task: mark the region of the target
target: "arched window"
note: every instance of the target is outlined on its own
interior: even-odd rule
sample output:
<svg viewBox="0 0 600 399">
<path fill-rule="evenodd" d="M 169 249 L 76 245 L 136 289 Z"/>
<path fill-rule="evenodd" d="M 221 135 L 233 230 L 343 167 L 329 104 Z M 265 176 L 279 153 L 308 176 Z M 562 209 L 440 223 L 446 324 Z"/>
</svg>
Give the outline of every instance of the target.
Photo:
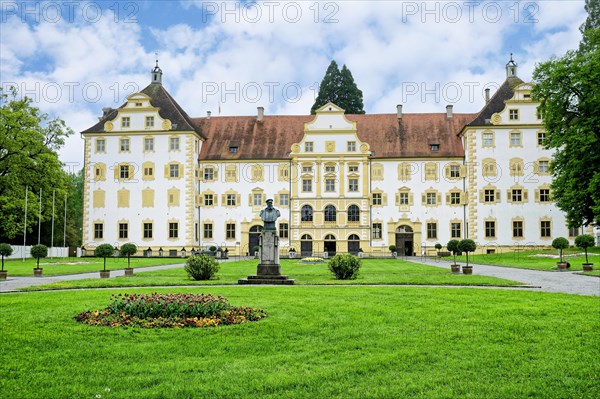
<svg viewBox="0 0 600 399">
<path fill-rule="evenodd" d="M 309 222 L 313 221 L 313 210 L 311 206 L 309 205 L 304 205 L 301 210 L 301 221 L 304 222 Z"/>
<path fill-rule="evenodd" d="M 332 205 L 328 205 L 325 207 L 324 214 L 324 218 L 325 222 L 335 222 L 336 220 L 336 212 L 337 214 L 336 208 Z"/>
<path fill-rule="evenodd" d="M 360 211 L 358 206 L 356 205 L 350 205 L 348 209 L 348 222 L 359 222 L 360 220 Z"/>
</svg>

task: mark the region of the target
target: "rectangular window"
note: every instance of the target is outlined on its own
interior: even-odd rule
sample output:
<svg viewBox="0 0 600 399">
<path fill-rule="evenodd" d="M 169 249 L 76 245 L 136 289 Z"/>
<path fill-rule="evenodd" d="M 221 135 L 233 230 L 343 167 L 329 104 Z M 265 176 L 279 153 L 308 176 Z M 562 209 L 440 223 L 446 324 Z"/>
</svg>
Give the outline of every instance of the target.
<svg viewBox="0 0 600 399">
<path fill-rule="evenodd" d="M 541 237 L 551 237 L 551 222 L 549 221 L 541 221 L 540 224 L 540 233 Z"/>
<path fill-rule="evenodd" d="M 509 120 L 518 120 L 519 118 L 519 110 L 517 109 L 509 109 Z"/>
<path fill-rule="evenodd" d="M 213 194 L 204 194 L 204 206 L 213 206 L 214 204 L 214 199 Z"/>
<path fill-rule="evenodd" d="M 288 223 L 280 223 L 279 226 L 279 237 L 285 239 L 289 238 L 289 227 Z"/>
<path fill-rule="evenodd" d="M 382 224 L 380 223 L 373 223 L 372 228 L 372 238 L 375 239 L 382 239 Z"/>
<path fill-rule="evenodd" d="M 179 151 L 180 149 L 180 141 L 179 137 L 170 137 L 169 140 L 169 150 L 172 151 Z"/>
<path fill-rule="evenodd" d="M 236 181 L 237 179 L 237 170 L 235 166 L 234 166 L 231 168 L 228 166 L 226 170 L 226 181 Z"/>
<path fill-rule="evenodd" d="M 232 154 L 236 154 L 238 153 L 238 149 L 240 149 L 236 146 L 230 146 L 229 149 L 229 153 Z"/>
<path fill-rule="evenodd" d="M 461 238 L 461 223 L 457 222 L 453 222 L 452 224 L 451 222 L 451 238 Z"/>
<path fill-rule="evenodd" d="M 120 179 L 128 179 L 130 178 L 129 173 L 129 165 L 120 165 L 119 168 L 119 173 Z"/>
<path fill-rule="evenodd" d="M 236 235 L 236 227 L 235 223 L 227 223 L 226 226 L 226 239 L 231 240 L 231 239 L 235 239 Z"/>
<path fill-rule="evenodd" d="M 516 238 L 522 238 L 523 236 L 523 221 L 513 221 L 513 237 Z"/>
<path fill-rule="evenodd" d="M 493 189 L 488 189 L 484 190 L 484 202 L 488 203 L 491 202 L 495 202 L 495 190 Z"/>
<path fill-rule="evenodd" d="M 540 202 L 550 202 L 550 189 L 540 189 L 539 192 L 539 196 Z"/>
<path fill-rule="evenodd" d="M 349 173 L 357 173 L 359 168 L 357 165 L 350 165 L 348 169 Z"/>
<path fill-rule="evenodd" d="M 136 102 L 135 105 L 137 107 L 141 107 L 142 105 L 142 103 L 140 102 Z"/>
<path fill-rule="evenodd" d="M 279 197 L 279 205 L 282 206 L 289 206 L 289 194 L 280 194 Z"/>
<path fill-rule="evenodd" d="M 326 179 L 325 182 L 325 191 L 328 192 L 334 192 L 335 190 L 335 179 Z"/>
<path fill-rule="evenodd" d="M 173 222 L 169 223 L 169 238 L 178 238 L 178 223 L 176 222 Z"/>
<path fill-rule="evenodd" d="M 433 152 L 438 152 L 440 148 L 439 144 L 430 144 L 430 150 Z"/>
<path fill-rule="evenodd" d="M 147 177 L 152 177 L 153 175 L 153 168 L 151 167 L 145 167 L 144 170 L 144 176 Z"/>
<path fill-rule="evenodd" d="M 103 239 L 103 224 L 99 223 L 95 223 L 94 226 L 94 239 Z"/>
<path fill-rule="evenodd" d="M 517 132 L 514 132 L 510 134 L 510 141 L 511 139 L 510 145 L 513 146 L 521 146 L 521 133 Z"/>
<path fill-rule="evenodd" d="M 538 132 L 537 135 L 537 141 L 539 146 L 544 145 L 544 142 L 546 138 L 546 132 Z"/>
<path fill-rule="evenodd" d="M 460 165 L 450 165 L 450 167 L 449 174 L 451 178 L 459 178 L 460 176 Z"/>
<path fill-rule="evenodd" d="M 537 107 L 536 110 L 536 118 L 538 119 L 542 119 L 542 113 L 540 107 Z"/>
<path fill-rule="evenodd" d="M 453 205 L 460 205 L 461 201 L 460 202 L 461 197 L 461 193 L 459 192 L 451 192 L 450 195 L 450 204 Z"/>
<path fill-rule="evenodd" d="M 313 152 L 313 142 L 306 142 L 305 145 L 305 152 Z"/>
<path fill-rule="evenodd" d="M 437 195 L 438 194 L 429 192 L 427 193 L 426 194 L 426 204 L 429 205 L 435 205 L 437 202 Z"/>
<path fill-rule="evenodd" d="M 154 151 L 154 139 L 152 138 L 145 138 L 144 141 L 144 150 L 147 152 Z"/>
<path fill-rule="evenodd" d="M 170 178 L 179 178 L 179 165 L 177 164 L 170 164 L 169 167 L 169 174 Z"/>
<path fill-rule="evenodd" d="M 254 193 L 253 196 L 253 206 L 261 206 L 262 204 L 263 194 L 261 193 Z"/>
<path fill-rule="evenodd" d="M 356 142 L 354 141 L 348 141 L 347 144 L 347 151 L 350 152 L 355 152 L 356 150 Z"/>
<path fill-rule="evenodd" d="M 215 180 L 214 179 L 214 169 L 211 167 L 206 167 L 204 170 L 204 180 L 209 181 Z"/>
<path fill-rule="evenodd" d="M 372 205 L 377 206 L 383 205 L 382 204 L 382 194 L 380 193 L 373 193 L 372 196 Z"/>
<path fill-rule="evenodd" d="M 513 189 L 511 194 L 512 200 L 512 202 L 522 202 L 523 195 L 522 190 L 523 189 Z"/>
<path fill-rule="evenodd" d="M 401 192 L 400 194 L 399 192 L 399 205 L 409 205 L 409 194 L 405 192 Z"/>
<path fill-rule="evenodd" d="M 127 239 L 128 237 L 128 224 L 126 223 L 119 223 L 119 239 Z"/>
<path fill-rule="evenodd" d="M 130 117 L 122 117 L 122 121 L 121 126 L 122 128 L 126 128 L 130 127 Z"/>
<path fill-rule="evenodd" d="M 302 171 L 304 173 L 312 173 L 313 169 L 312 171 L 312 166 L 303 166 Z"/>
<path fill-rule="evenodd" d="M 488 238 L 493 238 L 497 235 L 495 233 L 496 225 L 495 221 L 485 221 L 485 237 Z"/>
<path fill-rule="evenodd" d="M 433 222 L 434 223 L 427 223 L 427 239 L 437 239 L 437 223 Z"/>
<path fill-rule="evenodd" d="M 227 194 L 227 206 L 237 206 L 236 194 Z"/>
<path fill-rule="evenodd" d="M 96 142 L 96 152 L 105 152 L 105 143 L 106 143 L 104 139 L 97 139 Z"/>
<path fill-rule="evenodd" d="M 148 238 L 153 238 L 153 223 L 143 223 L 143 238 L 150 239 Z"/>
<path fill-rule="evenodd" d="M 145 119 L 145 127 L 148 128 L 154 127 L 154 116 L 147 116 Z"/>
<path fill-rule="evenodd" d="M 334 173 L 336 172 L 336 168 L 337 167 L 333 166 L 330 165 L 325 167 L 325 172 L 328 173 Z"/>
<path fill-rule="evenodd" d="M 203 238 L 206 239 L 212 239 L 213 237 L 213 225 L 210 223 L 207 223 L 203 224 Z"/>
<path fill-rule="evenodd" d="M 569 237 L 577 237 L 580 233 L 580 228 L 578 227 L 572 227 L 570 228 L 569 229 Z"/>
<path fill-rule="evenodd" d="M 126 152 L 130 151 L 130 140 L 128 139 L 121 139 L 120 142 L 120 151 L 122 152 Z"/>
<path fill-rule="evenodd" d="M 303 179 L 302 184 L 302 191 L 305 192 L 311 192 L 312 190 L 312 179 Z"/>
<path fill-rule="evenodd" d="M 539 173 L 544 174 L 550 173 L 549 172 L 549 161 L 543 160 L 544 161 L 539 161 L 539 168 L 538 166 Z"/>
<path fill-rule="evenodd" d="M 494 145 L 494 134 L 490 132 L 488 133 L 483 133 L 483 147 L 493 147 Z"/>
<path fill-rule="evenodd" d="M 354 178 L 350 178 L 348 181 L 349 185 L 348 191 L 351 192 L 357 192 L 359 191 L 358 186 L 358 179 Z"/>
</svg>

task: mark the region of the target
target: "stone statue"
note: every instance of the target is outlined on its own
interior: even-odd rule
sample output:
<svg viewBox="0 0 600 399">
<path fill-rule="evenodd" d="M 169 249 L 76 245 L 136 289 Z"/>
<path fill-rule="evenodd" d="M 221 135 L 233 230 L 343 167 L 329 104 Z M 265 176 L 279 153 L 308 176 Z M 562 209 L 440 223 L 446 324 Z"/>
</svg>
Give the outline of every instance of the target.
<svg viewBox="0 0 600 399">
<path fill-rule="evenodd" d="M 280 211 L 273 207 L 273 200 L 268 198 L 266 202 L 268 207 L 260 211 L 260 216 L 264 223 L 263 231 L 276 231 L 276 227 L 275 223 L 277 219 L 281 216 Z"/>
</svg>

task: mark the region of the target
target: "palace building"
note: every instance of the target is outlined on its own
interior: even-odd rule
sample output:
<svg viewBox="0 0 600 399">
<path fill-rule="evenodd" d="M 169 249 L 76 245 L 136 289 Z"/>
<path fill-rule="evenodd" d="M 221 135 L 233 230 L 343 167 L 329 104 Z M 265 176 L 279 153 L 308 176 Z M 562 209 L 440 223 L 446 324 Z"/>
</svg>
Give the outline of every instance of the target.
<svg viewBox="0 0 600 399">
<path fill-rule="evenodd" d="M 283 256 L 292 247 L 304 255 L 359 251 L 386 254 L 393 243 L 401 255 L 420 255 L 454 238 L 471 238 L 486 250 L 493 251 L 496 247 L 547 246 L 559 235 L 572 239 L 580 232 L 568 229 L 562 212 L 552 203 L 549 168 L 552 152 L 542 147 L 545 135 L 535 102 L 530 98 L 531 85 L 517 78 L 517 66 L 512 59 L 506 66 L 507 79 L 476 114 L 455 113 L 449 104 L 443 113 L 404 113 L 400 104 L 391 114 L 348 115 L 334 103 L 325 104 L 313 115 L 266 115 L 260 106 L 256 116 L 219 116 L 189 117 L 162 85 L 162 72 L 157 65 L 153 70 L 151 83 L 138 93 L 132 94 L 119 109 L 105 109 L 98 123 L 81 133 L 85 140 L 85 168 L 83 244 L 89 250 L 104 242 L 119 246 L 133 241 L 146 256 L 177 256 L 214 245 L 229 250 L 230 255 L 253 254 L 262 225 L 259 213 L 270 197 L 281 213 L 277 227 Z"/>
</svg>

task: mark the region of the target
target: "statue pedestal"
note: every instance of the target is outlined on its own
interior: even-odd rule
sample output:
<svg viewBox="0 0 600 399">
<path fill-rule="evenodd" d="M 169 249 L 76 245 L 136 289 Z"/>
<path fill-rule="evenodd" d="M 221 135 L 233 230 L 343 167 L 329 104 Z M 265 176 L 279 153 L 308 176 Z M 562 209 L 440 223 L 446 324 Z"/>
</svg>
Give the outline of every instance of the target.
<svg viewBox="0 0 600 399">
<path fill-rule="evenodd" d="M 278 244 L 279 244 L 279 239 L 275 230 L 267 230 L 262 232 L 260 239 L 260 263 L 257 267 L 257 274 L 254 276 L 248 276 L 248 278 L 238 280 L 238 284 L 267 284 L 290 285 L 294 285 L 294 280 L 288 279 L 288 277 L 281 274 L 280 270 Z"/>
</svg>

